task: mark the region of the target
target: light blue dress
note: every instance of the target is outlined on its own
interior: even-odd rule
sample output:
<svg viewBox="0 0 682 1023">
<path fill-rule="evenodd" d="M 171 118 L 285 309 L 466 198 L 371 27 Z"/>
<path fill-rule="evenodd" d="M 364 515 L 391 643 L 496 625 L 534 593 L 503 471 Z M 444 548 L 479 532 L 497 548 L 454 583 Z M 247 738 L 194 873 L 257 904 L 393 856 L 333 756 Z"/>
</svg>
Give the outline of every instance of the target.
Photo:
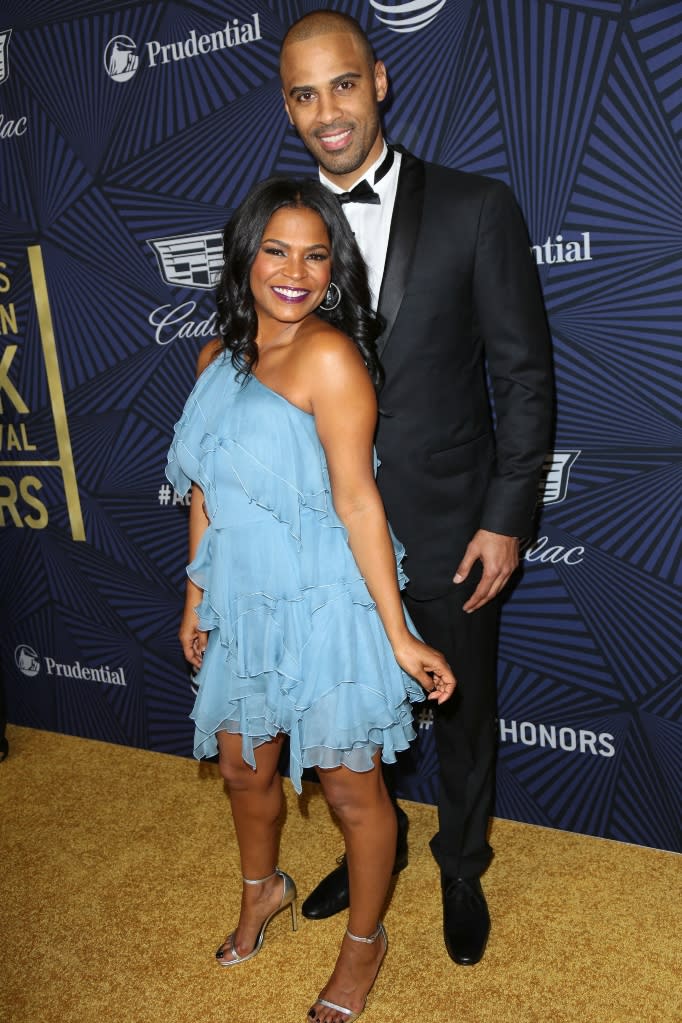
<svg viewBox="0 0 682 1023">
<path fill-rule="evenodd" d="M 371 757 L 381 748 L 383 761 L 392 762 L 415 736 L 410 702 L 424 699 L 423 689 L 397 665 L 380 619 L 348 545 L 347 532 L 333 508 L 326 460 L 313 417 L 252 377 L 238 379 L 228 355 L 218 356 L 199 377 L 177 425 L 168 457 L 167 477 L 179 494 L 185 494 L 194 480 L 202 489 L 210 522 L 187 573 L 204 593 L 198 609 L 199 627 L 211 633 L 198 677 L 199 689 L 192 715 L 195 725 L 194 756 L 212 756 L 217 752 L 216 731 L 224 730 L 241 735 L 243 760 L 255 768 L 254 748 L 282 732 L 290 736 L 290 777 L 298 792 L 305 767 L 333 768 L 342 764 L 357 772 L 372 769 Z M 394 538 L 399 585 L 406 581 L 400 567 L 404 549 Z"/>
</svg>

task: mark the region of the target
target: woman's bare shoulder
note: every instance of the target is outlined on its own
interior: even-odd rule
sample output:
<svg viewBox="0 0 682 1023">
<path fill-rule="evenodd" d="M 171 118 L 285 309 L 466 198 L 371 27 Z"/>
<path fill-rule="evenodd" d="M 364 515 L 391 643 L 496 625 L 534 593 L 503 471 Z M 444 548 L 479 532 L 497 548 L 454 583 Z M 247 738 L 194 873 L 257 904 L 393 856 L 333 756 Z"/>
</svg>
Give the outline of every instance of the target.
<svg viewBox="0 0 682 1023">
<path fill-rule="evenodd" d="M 330 365 L 347 366 L 351 369 L 357 366 L 365 367 L 362 357 L 356 345 L 350 337 L 334 326 L 315 317 L 308 322 L 299 338 L 303 343 L 302 350 L 305 354 L 306 361 L 314 365 Z"/>
<path fill-rule="evenodd" d="M 225 349 L 221 338 L 214 338 L 201 348 L 197 360 L 196 373 L 197 377 L 201 374 L 219 353 Z"/>
<path fill-rule="evenodd" d="M 302 358 L 299 365 L 303 365 L 311 404 L 317 418 L 325 410 L 347 407 L 360 403 L 373 415 L 376 409 L 376 396 L 365 362 L 355 342 L 343 332 L 321 320 L 315 325 L 308 325 L 300 350 Z"/>
</svg>

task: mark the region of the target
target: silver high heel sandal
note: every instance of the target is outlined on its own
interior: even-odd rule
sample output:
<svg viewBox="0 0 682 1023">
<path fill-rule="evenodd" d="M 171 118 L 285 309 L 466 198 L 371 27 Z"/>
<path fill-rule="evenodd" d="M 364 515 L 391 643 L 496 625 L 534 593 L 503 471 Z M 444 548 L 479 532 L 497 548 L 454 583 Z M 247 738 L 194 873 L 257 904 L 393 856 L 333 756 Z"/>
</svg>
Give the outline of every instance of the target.
<svg viewBox="0 0 682 1023">
<path fill-rule="evenodd" d="M 291 911 L 292 930 L 297 931 L 296 899 L 297 895 L 295 883 L 291 877 L 277 868 L 270 876 L 261 879 L 253 880 L 242 878 L 244 885 L 260 885 L 276 876 L 282 877 L 283 883 L 282 899 L 279 906 L 266 918 L 261 927 L 253 950 L 245 955 L 240 956 L 234 944 L 236 931 L 229 934 L 215 954 L 219 965 L 227 967 L 244 962 L 254 957 L 261 949 L 266 929 L 272 919 L 285 908 L 290 907 Z M 230 954 L 234 957 L 226 961 L 221 957 Z"/>
<path fill-rule="evenodd" d="M 338 1011 L 344 1015 L 344 1019 L 341 1023 L 352 1023 L 359 1018 L 365 1007 L 357 1013 L 347 1008 L 320 997 L 318 997 L 317 1003 L 325 1007 Z M 369 944 L 374 944 L 380 935 L 383 939 L 384 945 L 384 956 L 388 947 L 388 941 L 386 932 L 382 923 L 380 922 L 377 927 L 376 931 L 369 937 L 356 936 L 346 929 L 346 934 L 352 941 Z M 318 1018 L 311 1007 L 308 1015 L 313 1022 Z"/>
</svg>

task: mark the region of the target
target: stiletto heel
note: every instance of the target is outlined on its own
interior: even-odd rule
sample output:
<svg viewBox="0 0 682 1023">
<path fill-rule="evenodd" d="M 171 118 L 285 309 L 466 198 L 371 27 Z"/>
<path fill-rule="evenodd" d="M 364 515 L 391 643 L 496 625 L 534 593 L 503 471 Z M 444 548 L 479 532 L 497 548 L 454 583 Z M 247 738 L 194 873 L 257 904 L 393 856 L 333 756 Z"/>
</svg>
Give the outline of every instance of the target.
<svg viewBox="0 0 682 1023">
<path fill-rule="evenodd" d="M 224 942 L 215 953 L 219 965 L 227 967 L 244 962 L 254 957 L 260 950 L 262 946 L 266 929 L 273 918 L 285 908 L 291 907 L 292 930 L 297 931 L 296 899 L 297 895 L 296 887 L 292 877 L 277 868 L 272 874 L 264 878 L 256 880 L 241 878 L 246 885 L 261 885 L 276 876 L 281 877 L 283 881 L 282 897 L 279 906 L 266 918 L 261 927 L 252 951 L 240 957 L 235 947 L 235 931 L 228 935 Z M 233 958 L 226 960 L 222 958 L 229 953 Z"/>
<path fill-rule="evenodd" d="M 384 945 L 384 955 L 386 954 L 388 943 L 387 935 L 382 922 L 380 922 L 377 927 L 376 931 L 369 937 L 356 936 L 346 929 L 346 934 L 348 938 L 355 942 L 370 944 L 374 944 L 379 937 L 382 937 Z M 349 1009 L 318 996 L 317 1003 L 318 1004 L 344 1014 L 344 1019 L 341 1023 L 352 1023 L 359 1018 L 364 1010 L 365 1006 L 357 1013 Z M 314 1020 L 318 1018 L 312 1006 L 308 1014 L 309 1019 Z M 379 969 L 383 961 L 383 956 L 379 966 Z"/>
</svg>

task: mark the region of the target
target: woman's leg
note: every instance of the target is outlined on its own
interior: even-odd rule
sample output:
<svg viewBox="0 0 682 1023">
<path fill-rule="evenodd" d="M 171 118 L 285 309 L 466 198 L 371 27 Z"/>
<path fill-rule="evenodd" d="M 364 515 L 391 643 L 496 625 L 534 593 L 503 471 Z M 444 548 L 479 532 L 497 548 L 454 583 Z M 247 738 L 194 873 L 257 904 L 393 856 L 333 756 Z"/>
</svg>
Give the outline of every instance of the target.
<svg viewBox="0 0 682 1023">
<path fill-rule="evenodd" d="M 219 732 L 217 736 L 221 774 L 227 783 L 240 854 L 242 876 L 250 880 L 268 878 L 277 867 L 279 844 L 279 820 L 282 808 L 281 779 L 277 769 L 283 737 L 279 737 L 255 749 L 256 771 L 242 760 L 242 735 Z M 281 877 L 275 876 L 260 885 L 243 885 L 239 923 L 234 933 L 233 946 L 240 957 L 253 950 L 263 921 L 281 902 L 283 883 Z M 228 962 L 235 958 L 230 949 L 230 943 L 227 939 L 223 947 L 225 951 L 223 958 Z"/>
<path fill-rule="evenodd" d="M 380 766 L 380 754 L 376 754 L 373 771 L 360 773 L 342 767 L 328 771 L 317 769 L 325 796 L 340 822 L 345 841 L 350 887 L 350 909 L 348 930 L 358 937 L 370 937 L 376 932 L 389 887 L 395 855 L 397 826 L 395 812 L 385 787 Z M 367 994 L 375 978 L 385 951 L 384 941 L 381 936 L 372 944 L 353 941 L 344 935 L 336 965 L 329 981 L 320 997 L 356 1012 L 362 1011 Z M 326 1023 L 343 1023 L 347 1016 L 316 1003 L 310 1011 L 310 1016 Z"/>
</svg>

